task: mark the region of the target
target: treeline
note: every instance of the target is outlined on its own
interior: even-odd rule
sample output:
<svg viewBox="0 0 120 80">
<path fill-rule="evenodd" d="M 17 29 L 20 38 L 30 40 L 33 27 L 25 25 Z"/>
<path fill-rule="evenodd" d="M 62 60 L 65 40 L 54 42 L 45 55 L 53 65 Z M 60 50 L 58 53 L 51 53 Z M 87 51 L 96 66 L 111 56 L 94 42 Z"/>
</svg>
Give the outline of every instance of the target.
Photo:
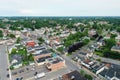
<svg viewBox="0 0 120 80">
<path fill-rule="evenodd" d="M 42 27 L 56 27 L 58 25 L 62 25 L 60 26 L 67 25 L 68 28 L 72 28 L 75 26 L 72 24 L 77 23 L 78 23 L 78 22 L 86 24 L 87 27 L 95 28 L 96 29 L 101 29 L 99 30 L 103 29 L 103 28 L 112 30 L 115 29 L 119 30 L 120 24 L 119 26 L 120 22 L 120 17 L 9 17 L 8 19 L 10 20 L 7 22 L 2 22 L 2 19 L 0 19 L 0 28 L 4 28 L 8 27 L 5 25 L 9 24 L 11 25 L 10 28 L 12 30 L 20 30 L 24 28 L 31 28 L 32 30 L 41 28 Z M 99 24 L 96 24 L 100 21 L 104 21 L 109 22 L 107 23 L 111 25 L 101 24 L 103 25 Z M 93 22 L 93 24 L 92 25 L 88 22 Z M 13 21 L 14 20 L 16 21 Z"/>
</svg>

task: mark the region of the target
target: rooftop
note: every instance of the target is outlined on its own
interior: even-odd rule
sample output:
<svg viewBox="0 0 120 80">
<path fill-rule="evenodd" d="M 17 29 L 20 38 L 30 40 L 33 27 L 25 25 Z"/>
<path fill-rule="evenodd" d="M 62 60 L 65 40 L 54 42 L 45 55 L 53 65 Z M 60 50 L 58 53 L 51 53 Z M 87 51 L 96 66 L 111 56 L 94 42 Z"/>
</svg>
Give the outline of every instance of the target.
<svg viewBox="0 0 120 80">
<path fill-rule="evenodd" d="M 105 69 L 99 74 L 105 77 L 106 76 L 107 76 L 111 78 L 115 76 L 120 79 L 120 65 L 111 64 L 111 66 L 107 69 Z"/>
<path fill-rule="evenodd" d="M 88 80 L 86 78 L 81 75 L 78 71 L 73 71 L 71 72 L 66 74 L 62 76 L 62 80 Z"/>
<path fill-rule="evenodd" d="M 37 61 L 38 63 L 43 62 L 47 59 L 51 57 L 49 56 L 45 56 L 47 57 L 38 58 Z"/>
<path fill-rule="evenodd" d="M 53 64 L 54 64 L 58 63 L 64 60 L 60 57 L 58 56 L 55 57 L 49 58 L 47 59 L 48 63 Z"/>
<path fill-rule="evenodd" d="M 50 52 L 47 48 L 46 50 L 42 50 L 32 55 L 35 56 L 36 56 L 44 54 L 49 54 Z"/>
</svg>

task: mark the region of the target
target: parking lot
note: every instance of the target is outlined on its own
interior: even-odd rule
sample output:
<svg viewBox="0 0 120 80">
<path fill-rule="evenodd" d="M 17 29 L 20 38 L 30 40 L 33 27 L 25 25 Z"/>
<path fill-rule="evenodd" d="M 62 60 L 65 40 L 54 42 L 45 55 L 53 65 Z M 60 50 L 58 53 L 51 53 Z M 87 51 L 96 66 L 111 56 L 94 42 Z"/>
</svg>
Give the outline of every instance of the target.
<svg viewBox="0 0 120 80">
<path fill-rule="evenodd" d="M 27 66 L 17 69 L 11 71 L 12 77 L 13 80 L 16 80 L 18 78 L 22 78 L 23 80 L 27 80 L 26 79 L 35 75 L 39 73 L 45 72 L 46 73 L 50 71 L 45 67 L 47 66 L 43 65 L 39 66 L 32 65 L 28 65 L 30 66 Z"/>
</svg>

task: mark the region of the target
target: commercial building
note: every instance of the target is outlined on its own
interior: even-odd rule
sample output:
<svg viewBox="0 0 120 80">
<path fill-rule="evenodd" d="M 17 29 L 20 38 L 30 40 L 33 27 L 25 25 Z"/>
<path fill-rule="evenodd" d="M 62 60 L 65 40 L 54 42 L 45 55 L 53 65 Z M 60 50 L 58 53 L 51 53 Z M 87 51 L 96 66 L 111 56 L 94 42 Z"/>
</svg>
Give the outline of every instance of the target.
<svg viewBox="0 0 120 80">
<path fill-rule="evenodd" d="M 65 67 L 65 60 L 60 57 L 61 56 L 58 56 L 54 57 L 46 59 L 46 65 L 48 69 L 52 71 L 60 69 L 64 67 Z"/>
<path fill-rule="evenodd" d="M 41 65 L 44 64 L 46 59 L 51 57 L 51 52 L 50 51 L 46 49 L 47 50 L 42 50 L 35 52 L 37 53 L 32 54 L 34 59 L 35 63 L 37 63 L 37 65 Z"/>
<path fill-rule="evenodd" d="M 81 75 L 78 71 L 73 71 L 69 73 L 68 73 L 64 75 L 63 75 L 61 80 L 88 80 L 86 78 Z"/>
</svg>

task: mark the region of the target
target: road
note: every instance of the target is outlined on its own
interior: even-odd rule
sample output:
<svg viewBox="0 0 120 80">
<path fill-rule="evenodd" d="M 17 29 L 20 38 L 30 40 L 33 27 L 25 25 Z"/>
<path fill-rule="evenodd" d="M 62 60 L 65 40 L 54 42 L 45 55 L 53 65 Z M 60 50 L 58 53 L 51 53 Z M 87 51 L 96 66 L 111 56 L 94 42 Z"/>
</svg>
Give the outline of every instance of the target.
<svg viewBox="0 0 120 80">
<path fill-rule="evenodd" d="M 101 59 L 102 62 L 105 62 L 115 64 L 120 65 L 120 61 L 108 58 L 101 57 L 94 54 L 93 57 L 95 59 Z"/>
<path fill-rule="evenodd" d="M 8 62 L 7 58 L 8 60 L 7 56 L 6 47 L 5 45 L 0 45 L 0 80 L 8 80 L 10 79 L 6 77 L 9 72 L 7 70 L 8 66 Z"/>
</svg>

